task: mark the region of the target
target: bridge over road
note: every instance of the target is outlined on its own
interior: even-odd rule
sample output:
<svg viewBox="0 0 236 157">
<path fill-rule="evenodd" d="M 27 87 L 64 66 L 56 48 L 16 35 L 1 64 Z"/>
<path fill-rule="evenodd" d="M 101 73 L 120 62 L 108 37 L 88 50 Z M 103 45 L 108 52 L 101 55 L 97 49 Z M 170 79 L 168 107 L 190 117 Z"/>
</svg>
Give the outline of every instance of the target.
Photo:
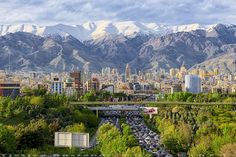
<svg viewBox="0 0 236 157">
<path fill-rule="evenodd" d="M 236 106 L 236 102 L 231 103 L 215 102 L 199 102 L 201 103 L 195 102 L 178 102 L 160 101 L 130 101 L 112 102 L 106 102 L 101 101 L 97 102 L 70 102 L 70 104 L 75 105 L 93 106 L 98 106 L 115 105 L 134 105 L 151 106 L 159 107 L 164 106 L 171 106 L 180 105 L 187 106 L 185 105 L 196 106 Z"/>
</svg>

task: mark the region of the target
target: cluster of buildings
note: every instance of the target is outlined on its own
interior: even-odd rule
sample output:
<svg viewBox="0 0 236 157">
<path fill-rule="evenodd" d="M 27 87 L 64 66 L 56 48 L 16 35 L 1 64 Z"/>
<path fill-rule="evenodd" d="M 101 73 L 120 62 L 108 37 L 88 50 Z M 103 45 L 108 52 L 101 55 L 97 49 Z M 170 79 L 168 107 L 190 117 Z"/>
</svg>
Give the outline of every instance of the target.
<svg viewBox="0 0 236 157">
<path fill-rule="evenodd" d="M 77 96 L 82 93 L 83 88 L 81 80 L 81 73 L 82 72 L 78 71 L 67 73 L 46 73 L 48 74 L 42 73 L 13 73 L 9 74 L 4 71 L 0 71 L 0 96 L 9 96 L 15 98 L 13 97 L 19 96 L 24 94 L 23 92 L 24 88 L 36 89 L 37 88 L 43 88 L 47 90 L 52 93 L 65 94 L 68 96 Z"/>
<path fill-rule="evenodd" d="M 8 96 L 15 97 L 22 94 L 22 89 L 27 87 L 32 89 L 35 88 L 44 88 L 48 90 L 48 92 L 61 94 L 63 93 L 69 96 L 78 96 L 89 91 L 94 91 L 105 90 L 112 93 L 117 92 L 123 92 L 128 94 L 149 93 L 147 94 L 162 93 L 171 93 L 185 91 L 195 93 L 203 92 L 204 93 L 214 92 L 221 93 L 232 93 L 236 92 L 236 74 L 221 74 L 217 68 L 211 71 L 200 69 L 187 70 L 183 65 L 178 69 L 170 69 L 169 72 L 162 70 L 158 72 L 143 72 L 133 68 L 128 63 L 122 73 L 117 68 L 106 67 L 101 70 L 101 72 L 93 73 L 79 71 L 55 73 L 39 73 L 32 72 L 27 73 L 21 72 L 7 74 L 5 71 L 0 71 L 0 96 Z"/>
<path fill-rule="evenodd" d="M 171 83 L 171 84 L 165 86 L 173 90 L 168 90 L 172 93 L 173 92 L 179 91 L 182 87 L 182 91 L 188 91 L 194 93 L 201 93 L 199 92 L 206 93 L 224 93 L 226 94 L 231 93 L 235 93 L 236 91 L 236 73 L 222 73 L 217 69 L 210 70 L 202 69 L 194 69 L 188 70 L 183 66 L 179 68 L 181 69 L 170 69 L 169 74 L 170 80 L 176 80 Z"/>
</svg>

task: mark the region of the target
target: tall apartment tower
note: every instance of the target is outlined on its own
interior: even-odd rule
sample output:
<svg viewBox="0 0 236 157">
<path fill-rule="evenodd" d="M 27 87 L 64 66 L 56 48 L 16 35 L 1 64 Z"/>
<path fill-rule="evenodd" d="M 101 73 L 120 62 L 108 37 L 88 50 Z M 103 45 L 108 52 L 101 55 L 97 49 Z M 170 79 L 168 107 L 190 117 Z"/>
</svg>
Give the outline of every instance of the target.
<svg viewBox="0 0 236 157">
<path fill-rule="evenodd" d="M 86 88 L 85 86 L 86 90 L 87 91 L 92 91 L 93 90 L 94 91 L 98 91 L 100 88 L 99 89 L 100 85 L 99 80 L 96 78 L 92 78 L 92 79 L 85 83 Z"/>
<path fill-rule="evenodd" d="M 185 88 L 187 92 L 196 93 L 200 93 L 201 91 L 201 78 L 199 76 L 195 75 L 185 75 Z"/>
<path fill-rule="evenodd" d="M 83 87 L 82 82 L 81 76 L 82 77 L 81 71 L 75 71 L 70 73 L 70 77 L 73 78 L 75 84 L 75 88 L 78 92 L 79 94 L 81 92 Z"/>
<path fill-rule="evenodd" d="M 129 64 L 126 64 L 125 72 L 126 80 L 130 80 L 131 74 L 131 69 Z"/>
<path fill-rule="evenodd" d="M 62 94 L 64 89 L 63 87 L 63 83 L 60 78 L 56 77 L 52 79 L 54 80 L 50 82 L 52 83 L 51 84 L 50 89 L 51 93 L 53 93 Z"/>
</svg>

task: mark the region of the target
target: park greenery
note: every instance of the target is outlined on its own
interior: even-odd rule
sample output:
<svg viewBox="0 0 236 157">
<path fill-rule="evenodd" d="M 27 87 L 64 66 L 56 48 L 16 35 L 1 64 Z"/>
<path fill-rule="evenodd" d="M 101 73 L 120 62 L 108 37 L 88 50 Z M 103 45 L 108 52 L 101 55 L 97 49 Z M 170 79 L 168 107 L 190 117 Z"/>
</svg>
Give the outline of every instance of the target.
<svg viewBox="0 0 236 157">
<path fill-rule="evenodd" d="M 35 90 L 31 90 L 27 89 L 23 97 L 17 97 L 16 99 L 12 99 L 8 97 L 0 97 L 0 153 L 37 153 L 37 152 L 49 154 L 50 153 L 57 153 L 59 152 L 64 153 L 69 150 L 64 149 L 66 148 L 54 148 L 54 133 L 57 131 L 87 132 L 89 132 L 91 136 L 94 134 L 98 124 L 98 119 L 92 111 L 82 108 L 78 106 L 70 105 L 69 98 L 64 95 L 52 94 L 47 93 L 44 89 Z"/>
<path fill-rule="evenodd" d="M 209 102 L 220 102 L 229 103 L 236 102 L 236 93 L 227 94 L 213 93 L 203 93 L 195 94 L 187 92 L 176 92 L 172 94 L 165 94 L 164 96 L 164 100 L 168 101 L 185 102 L 196 102 L 200 103 Z"/>
<path fill-rule="evenodd" d="M 129 96 L 126 94 L 122 92 L 117 93 L 113 93 L 113 95 L 111 92 L 105 91 L 90 91 L 86 93 L 79 98 L 79 101 L 86 102 L 104 101 L 110 101 L 115 98 L 119 99 L 117 100 L 120 101 L 129 99 Z"/>
<path fill-rule="evenodd" d="M 161 141 L 165 148 L 172 154 L 176 156 L 182 154 L 186 154 L 191 157 L 204 156 L 224 156 L 231 157 L 235 156 L 236 152 L 236 112 L 232 106 L 216 107 L 192 107 L 174 106 L 176 107 L 160 108 L 158 114 L 151 119 L 146 118 L 146 122 L 153 127 L 156 131 L 160 133 L 161 137 Z"/>
<path fill-rule="evenodd" d="M 147 153 L 146 151 L 139 146 L 137 141 L 132 133 L 131 128 L 126 124 L 122 123 L 121 125 L 122 131 L 118 130 L 113 124 L 107 123 L 98 128 L 98 134 L 97 138 L 101 152 L 104 157 L 151 157 L 152 155 Z"/>
<path fill-rule="evenodd" d="M 68 102 L 72 99 L 64 95 L 52 94 L 43 89 L 24 89 L 23 96 L 12 99 L 8 97 L 0 97 L 0 153 L 16 153 L 31 154 L 35 155 L 40 154 L 64 154 L 68 153 L 81 154 L 101 154 L 106 157 L 113 156 L 131 157 L 136 156 L 140 157 L 151 156 L 139 146 L 130 128 L 125 122 L 121 122 L 121 130 L 117 129 L 114 125 L 108 123 L 103 125 L 98 128 L 98 134 L 97 138 L 99 145 L 92 149 L 84 150 L 77 149 L 57 148 L 54 147 L 54 133 L 58 131 L 83 132 L 89 132 L 91 136 L 95 134 L 98 126 L 99 120 L 93 112 L 84 108 L 79 105 L 73 105 Z M 158 114 L 150 118 L 145 116 L 145 120 L 148 126 L 160 134 L 163 147 L 168 151 L 175 156 L 185 154 L 191 157 L 202 156 L 223 156 L 232 157 L 236 156 L 236 113 L 234 105 L 201 106 L 193 105 L 174 105 L 170 106 L 163 106 L 158 108 Z M 219 94 L 215 93 L 203 94 L 194 94 L 183 92 L 164 95 L 164 100 L 176 102 L 197 102 L 201 103 L 208 102 L 216 102 L 229 103 L 236 102 L 236 94 Z M 109 101 L 110 98 L 116 98 L 125 100 L 129 97 L 123 93 L 117 93 L 111 94 L 105 91 L 96 92 L 92 91 L 81 96 L 78 100 L 83 102 L 96 101 Z"/>
</svg>

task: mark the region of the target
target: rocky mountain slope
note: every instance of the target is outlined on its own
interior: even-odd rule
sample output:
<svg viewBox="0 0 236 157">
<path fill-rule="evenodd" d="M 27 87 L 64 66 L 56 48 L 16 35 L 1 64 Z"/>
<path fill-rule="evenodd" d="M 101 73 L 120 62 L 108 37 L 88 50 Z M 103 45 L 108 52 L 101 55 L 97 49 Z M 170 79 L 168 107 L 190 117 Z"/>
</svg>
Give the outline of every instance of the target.
<svg viewBox="0 0 236 157">
<path fill-rule="evenodd" d="M 188 68 L 194 68 L 198 67 L 206 69 L 220 68 L 226 72 L 236 72 L 236 59 L 235 54 L 236 46 L 236 26 L 232 25 L 224 25 L 220 24 L 206 30 L 204 29 L 185 32 L 170 33 L 160 36 L 153 34 L 138 33 L 133 36 L 127 36 L 123 34 L 108 34 L 89 40 L 81 42 L 78 38 L 68 34 L 61 35 L 55 34 L 44 36 L 35 35 L 31 33 L 22 32 L 10 33 L 0 37 L 0 69 L 10 68 L 12 70 L 63 71 L 69 71 L 79 69 L 94 71 L 99 71 L 104 66 L 115 67 L 121 70 L 124 70 L 125 64 L 129 63 L 133 70 L 137 68 L 144 71 L 157 71 L 161 69 L 179 68 L 183 64 Z"/>
<path fill-rule="evenodd" d="M 78 68 L 87 70 L 86 69 L 94 67 L 99 68 L 99 64 L 97 64 L 96 60 L 91 57 L 89 53 L 91 51 L 87 47 L 74 37 L 70 36 L 63 38 L 59 36 L 49 37 L 45 38 L 28 33 L 17 32 L 0 37 L 0 55 L 1 53 L 0 61 L 0 65 L 1 69 L 9 68 L 9 60 L 10 62 L 10 69 L 15 71 L 18 70 L 56 71 L 74 70 Z"/>
<path fill-rule="evenodd" d="M 208 32 L 201 30 L 194 31 L 190 32 L 183 32 L 171 34 L 161 37 L 157 38 L 153 38 L 144 43 L 141 48 L 138 56 L 132 63 L 133 66 L 141 66 L 145 69 L 150 69 L 154 70 L 163 68 L 164 69 L 168 69 L 173 67 L 178 69 L 183 63 L 188 69 L 195 65 L 216 57 L 221 56 L 221 58 L 227 57 L 229 54 L 234 52 L 234 48 L 231 46 L 236 43 L 235 29 L 236 27 L 227 27 L 224 25 L 217 25 L 214 29 Z M 206 69 L 211 68 L 215 68 L 215 66 L 209 67 L 207 66 L 203 67 L 199 65 L 200 68 L 204 68 Z M 234 71 L 231 67 L 230 70 Z M 234 65 L 229 65 L 232 67 Z"/>
</svg>

